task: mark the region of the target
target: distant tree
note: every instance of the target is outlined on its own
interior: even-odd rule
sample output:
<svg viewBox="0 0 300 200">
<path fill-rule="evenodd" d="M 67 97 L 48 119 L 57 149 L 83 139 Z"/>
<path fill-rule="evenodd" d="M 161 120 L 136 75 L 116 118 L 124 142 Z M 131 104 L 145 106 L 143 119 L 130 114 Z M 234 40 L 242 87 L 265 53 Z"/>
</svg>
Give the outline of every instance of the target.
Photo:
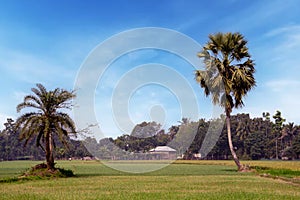
<svg viewBox="0 0 300 200">
<path fill-rule="evenodd" d="M 247 138 L 251 131 L 250 128 L 251 124 L 250 123 L 250 118 L 249 114 L 238 114 L 237 116 L 240 118 L 238 122 L 237 130 L 236 131 L 238 137 L 239 135 L 240 140 L 245 140 L 243 139 Z"/>
<path fill-rule="evenodd" d="M 294 125 L 294 123 L 290 123 L 283 125 L 282 131 L 281 132 L 281 136 L 278 138 L 282 141 L 283 145 L 283 149 L 282 156 L 286 157 L 290 159 L 297 157 L 297 153 L 295 152 L 293 147 L 292 147 L 295 143 L 295 137 L 297 136 L 299 129 L 299 127 Z"/>
<path fill-rule="evenodd" d="M 30 90 L 34 93 L 25 96 L 23 102 L 17 105 L 17 112 L 19 112 L 25 108 L 30 108 L 30 111 L 20 116 L 17 120 L 15 126 L 20 132 L 20 139 L 25 141 L 25 146 L 29 141 L 30 139 L 36 136 L 36 145 L 44 149 L 46 156 L 47 168 L 51 170 L 54 169 L 54 158 L 53 154 L 54 150 L 53 140 L 55 134 L 63 144 L 67 145 L 66 139 L 69 134 L 76 135 L 75 125 L 73 121 L 68 114 L 60 111 L 62 109 L 70 109 L 71 107 L 70 101 L 75 97 L 75 94 L 66 90 L 57 88 L 48 92 L 45 87 L 41 84 L 36 84 L 37 87 Z M 45 144 L 43 148 L 41 141 Z"/>
<path fill-rule="evenodd" d="M 255 133 L 251 133 L 245 140 L 245 149 L 248 156 L 253 160 L 258 160 L 265 157 L 265 136 L 264 132 L 253 132 Z"/>
<path fill-rule="evenodd" d="M 270 113 L 268 112 L 264 112 L 262 113 L 263 117 L 264 118 L 266 118 L 264 119 L 269 121 L 270 119 Z"/>
<path fill-rule="evenodd" d="M 255 73 L 254 63 L 248 51 L 247 42 L 242 34 L 238 33 L 218 33 L 214 35 L 209 35 L 209 40 L 198 55 L 201 59 L 203 57 L 206 70 L 196 70 L 195 75 L 196 81 L 199 82 L 201 87 L 204 88 L 205 95 L 211 95 L 213 104 L 218 104 L 225 108 L 226 120 L 227 127 L 228 141 L 231 153 L 239 171 L 244 169 L 237 156 L 232 142 L 230 116 L 233 108 L 238 108 L 244 106 L 243 98 L 255 85 L 254 73 Z"/>
<path fill-rule="evenodd" d="M 186 118 L 184 117 L 180 120 L 182 121 L 178 121 L 181 125 L 185 125 L 189 123 L 190 122 L 189 118 Z"/>
<path fill-rule="evenodd" d="M 209 123 L 204 120 L 206 119 L 200 119 L 198 122 L 197 132 L 193 141 L 191 145 L 190 146 L 190 152 L 194 154 L 196 153 L 200 153 L 202 157 L 203 152 L 200 152 L 201 148 L 201 147 L 205 148 L 209 145 L 203 146 L 203 142 L 209 127 Z M 210 138 L 211 139 L 210 141 L 214 140 Z"/>
<path fill-rule="evenodd" d="M 172 125 L 169 129 L 169 133 L 171 141 L 174 137 L 175 137 L 179 129 L 179 126 Z"/>
<path fill-rule="evenodd" d="M 4 124 L 5 127 L 4 132 L 9 135 L 12 134 L 16 133 L 15 132 L 15 127 L 14 120 L 10 118 L 7 118 L 7 122 L 5 123 Z"/>
<path fill-rule="evenodd" d="M 296 159 L 300 159 L 300 134 L 296 135 L 292 143 L 292 147 L 291 147 L 293 152 L 294 152 Z"/>
<path fill-rule="evenodd" d="M 275 114 L 274 113 L 273 117 L 275 121 L 275 124 L 273 125 L 273 129 L 275 137 L 274 139 L 275 143 L 276 153 L 276 159 L 280 158 L 278 156 L 278 139 L 281 139 L 282 142 L 282 138 L 280 138 L 282 132 L 283 124 L 286 120 L 287 119 L 285 119 L 281 116 L 281 112 L 277 110 Z"/>
<path fill-rule="evenodd" d="M 157 134 L 160 129 L 161 129 L 161 125 L 159 123 L 153 122 L 142 122 L 141 124 L 137 124 L 134 128 L 131 133 L 131 137 L 132 136 L 143 138 L 151 137 Z"/>
<path fill-rule="evenodd" d="M 228 144 L 228 135 L 225 129 L 224 128 L 216 144 L 209 154 L 208 154 L 207 158 L 210 159 L 222 160 L 223 159 L 228 159 L 230 154 L 231 154 Z"/>
<path fill-rule="evenodd" d="M 270 113 L 268 112 L 264 112 L 262 113 L 264 121 L 262 122 L 265 130 L 266 131 L 266 135 L 268 138 L 270 131 L 271 133 L 272 127 L 270 129 L 270 127 L 272 123 L 270 119 Z"/>
<path fill-rule="evenodd" d="M 292 145 L 292 141 L 293 139 L 297 134 L 299 130 L 300 129 L 296 126 L 295 126 L 293 122 L 289 122 L 289 123 L 283 126 L 282 133 L 282 137 L 281 135 L 280 139 L 285 139 L 283 140 L 287 141 L 287 145 L 290 146 Z"/>
<path fill-rule="evenodd" d="M 198 122 L 186 121 L 185 122 L 181 124 L 177 133 L 173 139 L 168 144 L 168 146 L 177 150 L 177 154 L 179 155 L 183 155 L 184 154 L 189 157 L 191 156 L 191 152 L 188 151 L 194 139 L 197 134 Z"/>
</svg>

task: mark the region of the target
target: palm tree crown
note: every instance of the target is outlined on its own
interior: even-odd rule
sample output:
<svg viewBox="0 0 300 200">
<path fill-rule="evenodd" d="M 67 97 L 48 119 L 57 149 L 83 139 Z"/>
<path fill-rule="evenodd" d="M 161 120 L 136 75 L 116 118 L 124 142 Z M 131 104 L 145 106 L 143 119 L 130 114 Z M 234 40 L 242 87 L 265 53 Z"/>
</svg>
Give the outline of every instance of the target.
<svg viewBox="0 0 300 200">
<path fill-rule="evenodd" d="M 36 136 L 36 145 L 46 151 L 46 157 L 47 165 L 49 169 L 54 169 L 53 146 L 53 135 L 55 134 L 64 145 L 68 145 L 66 139 L 69 134 L 76 136 L 76 130 L 75 125 L 73 121 L 68 114 L 58 111 L 61 109 L 67 109 L 71 108 L 70 100 L 72 100 L 76 95 L 72 92 L 57 88 L 51 91 L 47 91 L 45 87 L 41 84 L 36 84 L 37 88 L 32 88 L 31 90 L 34 94 L 25 96 L 23 102 L 17 105 L 17 112 L 19 112 L 25 108 L 32 108 L 30 112 L 24 114 L 19 117 L 16 122 L 16 126 L 20 132 L 20 139 L 25 139 L 25 146 L 30 139 Z M 45 144 L 45 148 L 42 146 L 41 141 Z"/>
<path fill-rule="evenodd" d="M 204 59 L 206 70 L 202 71 L 198 69 L 195 73 L 196 79 L 205 90 L 205 95 L 212 95 L 212 100 L 214 104 L 219 104 L 225 108 L 226 112 L 230 113 L 234 107 L 238 108 L 244 105 L 243 98 L 247 93 L 250 90 L 255 86 L 254 71 L 255 73 L 254 64 L 249 53 L 248 54 L 247 42 L 240 33 L 218 33 L 214 35 L 209 35 L 209 40 L 198 55 L 199 57 Z"/>
</svg>

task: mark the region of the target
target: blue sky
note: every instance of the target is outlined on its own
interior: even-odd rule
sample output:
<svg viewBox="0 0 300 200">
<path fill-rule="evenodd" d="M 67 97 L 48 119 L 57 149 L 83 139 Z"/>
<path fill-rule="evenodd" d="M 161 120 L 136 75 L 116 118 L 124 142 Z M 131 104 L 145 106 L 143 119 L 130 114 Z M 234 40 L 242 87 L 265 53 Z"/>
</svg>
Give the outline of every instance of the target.
<svg viewBox="0 0 300 200">
<path fill-rule="evenodd" d="M 299 57 L 300 47 L 300 4 L 298 0 L 276 1 L 241 1 L 237 0 L 221 1 L 149 0 L 115 1 L 45 1 L 41 0 L 13 1 L 0 0 L 0 7 L 0 119 L 1 125 L 8 116 L 14 118 L 19 115 L 16 111 L 15 107 L 36 83 L 42 83 L 49 89 L 60 87 L 68 89 L 73 89 L 76 78 L 82 64 L 92 50 L 98 45 L 110 37 L 123 31 L 136 28 L 149 27 L 159 27 L 171 29 L 178 31 L 190 37 L 202 45 L 207 41 L 208 34 L 219 32 L 240 32 L 247 38 L 250 52 L 256 64 L 256 73 L 257 87 L 249 93 L 245 100 L 245 107 L 236 111 L 250 113 L 253 117 L 258 116 L 267 111 L 273 114 L 277 109 L 281 110 L 283 115 L 288 121 L 300 123 L 300 100 Z M 129 71 L 138 66 L 149 63 L 158 63 L 168 66 L 186 78 L 191 86 L 195 90 L 199 104 L 200 116 L 209 118 L 211 111 L 210 100 L 204 97 L 203 92 L 194 82 L 192 68 L 178 57 L 166 52 L 155 50 L 145 50 L 136 52 L 131 52 L 118 58 L 105 73 L 99 81 L 95 96 L 95 112 L 100 126 L 107 136 L 115 136 L 120 134 L 112 115 L 111 97 L 115 84 Z M 165 113 L 163 120 L 167 126 L 180 120 L 181 115 L 178 100 L 175 95 L 168 88 L 155 84 L 148 84 L 134 91 L 128 104 L 128 111 L 132 121 L 136 123 L 151 119 L 151 114 L 160 113 L 163 106 Z"/>
</svg>

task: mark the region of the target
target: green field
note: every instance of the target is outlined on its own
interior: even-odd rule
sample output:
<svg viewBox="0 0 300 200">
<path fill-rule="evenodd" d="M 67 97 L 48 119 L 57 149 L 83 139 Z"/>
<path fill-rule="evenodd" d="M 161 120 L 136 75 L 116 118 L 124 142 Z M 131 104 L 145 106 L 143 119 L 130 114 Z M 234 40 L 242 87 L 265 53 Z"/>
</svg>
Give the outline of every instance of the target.
<svg viewBox="0 0 300 200">
<path fill-rule="evenodd" d="M 237 173 L 232 161 L 179 161 L 160 170 L 154 172 L 143 174 L 129 174 L 110 169 L 99 162 L 93 161 L 58 161 L 57 166 L 67 169 L 72 169 L 75 173 L 77 177 L 69 178 L 63 178 L 51 180 L 35 180 L 0 183 L 0 199 L 7 199 L 11 200 L 16 199 L 84 199 L 300 199 L 300 184 L 277 178 L 270 178 L 262 177 L 256 173 Z M 17 176 L 31 166 L 40 162 L 26 161 L 12 161 L 10 162 L 0 162 L 0 179 L 5 180 Z M 300 172 L 300 162 L 260 161 L 247 161 L 246 163 L 252 166 L 270 167 L 273 169 L 283 169 L 292 170 L 295 172 Z M 295 176 L 292 179 L 300 178 Z"/>
</svg>

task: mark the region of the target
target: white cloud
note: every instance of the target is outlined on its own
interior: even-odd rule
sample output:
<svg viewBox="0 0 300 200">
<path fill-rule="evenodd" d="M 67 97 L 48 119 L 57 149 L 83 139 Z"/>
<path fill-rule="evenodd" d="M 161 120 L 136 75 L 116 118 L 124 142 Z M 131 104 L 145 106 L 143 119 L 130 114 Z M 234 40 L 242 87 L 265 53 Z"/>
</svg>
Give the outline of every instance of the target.
<svg viewBox="0 0 300 200">
<path fill-rule="evenodd" d="M 265 85 L 271 90 L 275 92 L 284 92 L 286 93 L 291 91 L 292 90 L 299 90 L 300 86 L 300 81 L 296 80 L 287 80 L 283 79 L 285 80 L 274 80 L 268 81 Z"/>
<path fill-rule="evenodd" d="M 300 25 L 289 25 L 287 26 L 276 28 L 272 30 L 271 30 L 264 35 L 267 37 L 272 37 L 284 34 L 287 34 L 296 33 L 294 32 L 299 33 L 300 31 Z"/>
<path fill-rule="evenodd" d="M 286 60 L 287 57 L 295 59 L 299 58 L 298 57 L 294 57 L 292 56 L 299 54 L 297 53 L 300 47 L 300 25 L 294 24 L 290 25 L 276 28 L 272 30 L 271 30 L 264 35 L 267 40 L 271 40 L 272 42 L 272 52 L 276 52 L 275 58 L 278 54 L 282 59 L 283 56 Z"/>
<path fill-rule="evenodd" d="M 11 78 L 16 80 L 21 81 L 32 84 L 39 82 L 59 82 L 59 84 L 64 84 L 66 80 L 70 80 L 75 79 L 76 71 L 69 68 L 60 64 L 55 63 L 55 61 L 50 58 L 45 57 L 41 56 L 35 56 L 24 52 L 14 51 L 7 49 L 0 49 L 0 52 L 5 59 L 0 59 L 0 66 L 11 74 L 12 76 Z"/>
</svg>

